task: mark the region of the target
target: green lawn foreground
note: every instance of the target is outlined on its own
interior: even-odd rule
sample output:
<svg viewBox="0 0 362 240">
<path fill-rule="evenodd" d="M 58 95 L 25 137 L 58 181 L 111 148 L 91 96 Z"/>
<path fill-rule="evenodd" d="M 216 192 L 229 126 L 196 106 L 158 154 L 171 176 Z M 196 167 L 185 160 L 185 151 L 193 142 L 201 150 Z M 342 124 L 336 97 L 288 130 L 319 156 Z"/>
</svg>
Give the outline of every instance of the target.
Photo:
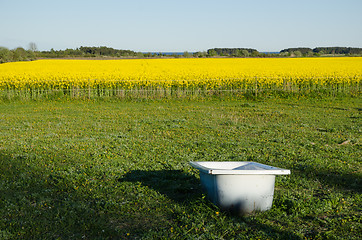
<svg viewBox="0 0 362 240">
<path fill-rule="evenodd" d="M 220 100 L 110 101 L 88 101 L 82 100 L 10 102 L 0 104 L 0 239 L 219 239 L 359 239 L 362 230 L 361 217 L 362 206 L 361 141 L 362 123 L 361 119 L 362 103 L 361 98 L 321 99 L 273 99 L 256 101 L 240 100 Z M 269 211 L 241 217 L 222 212 L 208 201 L 200 188 L 198 172 L 189 166 L 188 161 L 254 161 L 292 170 L 290 176 L 276 176 L 273 207 Z"/>
</svg>

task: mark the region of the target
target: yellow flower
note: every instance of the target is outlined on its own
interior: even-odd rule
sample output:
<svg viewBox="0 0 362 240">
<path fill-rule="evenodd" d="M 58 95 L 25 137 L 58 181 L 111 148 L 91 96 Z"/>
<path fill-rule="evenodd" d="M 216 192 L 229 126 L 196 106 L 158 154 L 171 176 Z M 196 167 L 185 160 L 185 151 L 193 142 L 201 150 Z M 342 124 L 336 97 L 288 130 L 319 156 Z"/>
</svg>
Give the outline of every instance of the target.
<svg viewBox="0 0 362 240">
<path fill-rule="evenodd" d="M 342 89 L 349 86 L 356 86 L 358 90 L 362 76 L 362 57 L 339 57 L 337 58 L 235 58 L 155 59 L 109 60 L 40 60 L 29 62 L 19 62 L 0 64 L 0 90 L 42 91 L 52 89 L 70 89 L 97 90 L 107 89 L 122 90 L 137 89 L 150 89 L 155 90 L 184 88 L 189 89 L 221 90 L 250 89 L 258 88 L 264 90 L 277 88 L 290 91 L 296 88 L 301 89 L 312 89 L 326 87 L 333 87 L 337 89 Z"/>
</svg>

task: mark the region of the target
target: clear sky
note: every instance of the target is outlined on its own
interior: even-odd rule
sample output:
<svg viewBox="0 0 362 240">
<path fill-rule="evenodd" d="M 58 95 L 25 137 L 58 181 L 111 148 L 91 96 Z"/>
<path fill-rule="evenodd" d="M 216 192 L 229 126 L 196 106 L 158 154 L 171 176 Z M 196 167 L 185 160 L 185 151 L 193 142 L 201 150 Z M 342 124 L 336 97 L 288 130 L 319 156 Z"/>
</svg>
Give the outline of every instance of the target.
<svg viewBox="0 0 362 240">
<path fill-rule="evenodd" d="M 202 51 L 212 48 L 231 48 L 235 47 L 252 48 L 262 51 L 276 51 L 292 47 L 324 47 L 329 46 L 362 47 L 362 0 L 180 0 L 0 0 L 0 45 L 12 49 L 18 47 L 28 48 L 30 42 L 35 42 L 39 50 L 75 48 L 82 46 L 106 46 L 115 48 L 146 52 L 173 51 Z"/>
</svg>

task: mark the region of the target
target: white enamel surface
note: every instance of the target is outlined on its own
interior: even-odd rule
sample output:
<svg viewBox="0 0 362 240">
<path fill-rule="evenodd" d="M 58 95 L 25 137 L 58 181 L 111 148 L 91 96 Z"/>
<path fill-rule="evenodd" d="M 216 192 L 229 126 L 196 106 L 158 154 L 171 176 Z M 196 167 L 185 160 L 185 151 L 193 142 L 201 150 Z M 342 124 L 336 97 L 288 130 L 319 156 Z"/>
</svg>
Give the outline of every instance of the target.
<svg viewBox="0 0 362 240">
<path fill-rule="evenodd" d="M 274 191 L 275 175 L 286 174 L 290 174 L 290 170 L 282 169 L 266 165 L 253 162 L 190 162 L 191 165 L 200 171 L 200 179 L 202 187 L 205 189 L 210 200 L 219 207 L 224 210 L 228 210 L 235 213 L 240 214 L 250 213 L 256 211 L 265 211 L 270 209 L 272 205 Z"/>
<path fill-rule="evenodd" d="M 210 174 L 231 174 L 235 175 L 240 174 L 260 175 L 261 174 L 282 175 L 286 175 L 290 174 L 290 170 L 284 169 L 279 168 L 267 165 L 254 162 L 189 162 L 193 167 L 203 172 Z"/>
</svg>

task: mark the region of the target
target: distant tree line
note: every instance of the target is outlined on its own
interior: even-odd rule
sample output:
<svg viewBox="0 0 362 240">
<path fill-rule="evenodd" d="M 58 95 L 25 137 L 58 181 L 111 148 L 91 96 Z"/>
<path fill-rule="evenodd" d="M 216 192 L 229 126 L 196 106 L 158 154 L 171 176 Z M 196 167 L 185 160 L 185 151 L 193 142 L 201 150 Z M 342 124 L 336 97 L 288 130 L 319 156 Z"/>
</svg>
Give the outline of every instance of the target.
<svg viewBox="0 0 362 240">
<path fill-rule="evenodd" d="M 137 53 L 133 51 L 129 50 L 121 50 L 103 46 L 99 47 L 86 47 L 80 46 L 82 47 L 74 49 L 56 50 L 52 49 L 49 51 L 44 51 L 38 52 L 38 56 L 42 58 L 53 58 L 74 57 L 105 57 L 103 56 L 112 57 L 133 56 L 137 56 Z"/>
<path fill-rule="evenodd" d="M 103 46 L 99 47 L 86 47 L 82 46 L 78 48 L 74 49 L 56 50 L 52 49 L 49 51 L 38 51 L 35 43 L 30 43 L 27 51 L 21 47 L 10 50 L 4 47 L 0 47 L 0 63 L 16 61 L 30 61 L 39 58 L 61 58 L 88 57 L 92 57 L 137 58 L 160 58 L 164 57 L 171 58 L 194 58 L 215 57 L 219 56 L 223 57 L 308 57 L 328 55 L 345 55 L 362 56 L 362 48 L 340 47 L 318 47 L 313 49 L 304 47 L 283 49 L 278 53 L 265 53 L 259 52 L 255 49 L 247 48 L 215 48 L 204 51 L 190 53 L 186 51 L 182 53 L 167 54 L 163 53 L 145 53 L 128 50 L 121 50 Z"/>
<path fill-rule="evenodd" d="M 210 56 L 230 56 L 241 57 L 256 56 L 260 54 L 256 49 L 244 48 L 212 48 L 214 49 L 209 49 L 207 50 L 207 54 Z"/>
<path fill-rule="evenodd" d="M 281 50 L 280 53 L 287 53 L 291 54 L 296 53 L 296 55 L 300 55 L 299 54 L 304 56 L 309 54 L 312 53 L 313 55 L 313 49 L 309 48 L 301 47 L 297 48 L 289 48 Z"/>
<path fill-rule="evenodd" d="M 326 54 L 344 54 L 357 55 L 361 55 L 362 53 L 362 48 L 341 47 L 340 47 L 320 47 L 313 49 L 314 52 Z"/>
<path fill-rule="evenodd" d="M 4 47 L 0 47 L 0 63 L 10 62 L 23 61 L 31 61 L 36 59 L 36 54 L 34 51 L 30 50 L 25 50 L 24 48 L 20 47 L 10 50 L 9 49 Z"/>
<path fill-rule="evenodd" d="M 362 55 L 362 48 L 341 47 L 318 47 L 313 49 L 309 48 L 289 48 L 281 50 L 280 53 L 285 55 L 286 54 L 300 56 L 307 56 L 334 55 L 338 54 L 343 55 Z"/>
</svg>

